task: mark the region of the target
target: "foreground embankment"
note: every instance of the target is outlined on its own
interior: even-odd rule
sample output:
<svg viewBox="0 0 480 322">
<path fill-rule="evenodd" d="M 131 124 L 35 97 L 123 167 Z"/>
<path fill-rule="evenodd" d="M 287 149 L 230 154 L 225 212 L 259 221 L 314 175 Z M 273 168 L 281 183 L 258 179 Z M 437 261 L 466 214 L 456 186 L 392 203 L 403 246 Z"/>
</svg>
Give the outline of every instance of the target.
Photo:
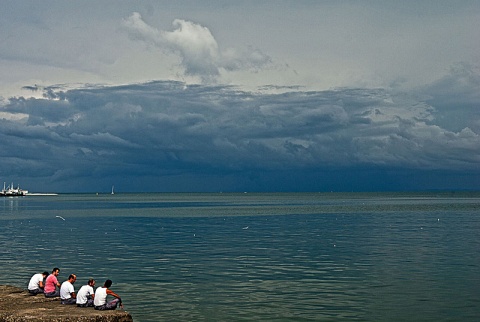
<svg viewBox="0 0 480 322">
<path fill-rule="evenodd" d="M 98 311 L 91 308 L 80 308 L 75 305 L 62 305 L 58 298 L 54 299 L 45 298 L 43 295 L 32 296 L 25 290 L 17 287 L 5 285 L 0 285 L 0 321 L 11 322 L 38 321 L 53 322 L 68 321 L 73 322 L 77 321 L 88 322 L 133 322 L 132 316 L 128 312 L 120 310 L 108 311 Z"/>
</svg>

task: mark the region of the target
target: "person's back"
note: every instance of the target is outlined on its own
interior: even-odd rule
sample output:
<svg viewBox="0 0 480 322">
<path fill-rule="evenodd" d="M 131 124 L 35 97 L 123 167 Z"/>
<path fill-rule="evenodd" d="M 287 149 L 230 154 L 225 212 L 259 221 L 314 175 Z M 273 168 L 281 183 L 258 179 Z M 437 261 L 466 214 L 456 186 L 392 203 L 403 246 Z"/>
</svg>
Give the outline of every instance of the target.
<svg viewBox="0 0 480 322">
<path fill-rule="evenodd" d="M 97 288 L 94 299 L 94 308 L 97 310 L 115 310 L 117 306 L 123 307 L 122 301 L 119 295 L 108 289 L 112 284 L 112 280 L 107 280 L 102 287 Z M 116 298 L 111 301 L 107 302 L 107 294 L 112 296 Z"/>
<path fill-rule="evenodd" d="M 36 274 L 34 274 L 30 280 L 28 286 L 28 290 L 34 290 L 38 288 L 38 285 L 40 281 L 43 281 L 44 276 L 40 273 Z"/>
<path fill-rule="evenodd" d="M 95 284 L 95 280 L 91 279 L 90 279 L 87 284 L 88 285 L 83 285 L 80 289 L 77 294 L 76 302 L 77 306 L 84 307 L 89 306 L 93 306 L 94 304 L 94 292 L 93 287 Z"/>
<path fill-rule="evenodd" d="M 45 286 L 43 280 L 49 275 L 47 271 L 42 273 L 34 274 L 30 280 L 27 288 L 30 294 L 35 295 L 39 294 L 44 292 L 44 288 Z"/>
<path fill-rule="evenodd" d="M 45 282 L 44 293 L 46 297 L 55 297 L 59 296 L 59 292 L 56 288 L 61 286 L 58 282 L 57 277 L 59 275 L 60 269 L 58 268 L 54 268 L 52 272 L 47 278 Z"/>
<path fill-rule="evenodd" d="M 98 287 L 95 292 L 94 305 L 97 306 L 101 306 L 106 304 L 107 290 L 107 288 L 105 287 Z"/>
<path fill-rule="evenodd" d="M 68 280 L 62 283 L 60 290 L 60 297 L 62 302 L 60 303 L 65 304 L 75 304 L 76 302 L 76 295 L 74 291 L 74 287 L 73 284 L 74 284 L 76 280 L 76 276 L 75 274 L 71 274 Z"/>
<path fill-rule="evenodd" d="M 47 293 L 55 292 L 58 281 L 55 275 L 54 274 L 50 274 L 47 278 L 45 282 L 45 285 L 44 292 Z"/>
</svg>

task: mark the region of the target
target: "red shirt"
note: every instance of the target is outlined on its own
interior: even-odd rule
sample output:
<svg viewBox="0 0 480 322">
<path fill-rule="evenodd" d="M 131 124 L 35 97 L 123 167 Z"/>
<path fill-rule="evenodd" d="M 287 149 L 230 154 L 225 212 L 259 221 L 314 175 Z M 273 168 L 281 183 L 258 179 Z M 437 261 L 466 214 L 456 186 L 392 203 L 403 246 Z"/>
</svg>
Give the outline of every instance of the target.
<svg viewBox="0 0 480 322">
<path fill-rule="evenodd" d="M 51 274 L 47 277 L 45 284 L 44 291 L 44 293 L 50 293 L 56 291 L 56 288 L 58 281 L 55 275 Z"/>
</svg>

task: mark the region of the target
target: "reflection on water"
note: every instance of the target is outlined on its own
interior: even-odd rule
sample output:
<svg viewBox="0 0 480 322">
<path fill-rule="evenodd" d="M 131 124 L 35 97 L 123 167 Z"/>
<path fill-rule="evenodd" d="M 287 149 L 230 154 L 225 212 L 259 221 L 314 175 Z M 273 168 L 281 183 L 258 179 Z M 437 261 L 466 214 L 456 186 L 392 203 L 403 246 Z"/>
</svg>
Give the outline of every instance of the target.
<svg viewBox="0 0 480 322">
<path fill-rule="evenodd" d="M 99 282 L 110 277 L 114 282 L 112 289 L 122 295 L 126 309 L 132 313 L 136 321 L 313 320 L 445 320 L 476 320 L 480 314 L 479 303 L 480 227 L 478 194 L 461 196 L 332 194 L 163 194 L 126 195 L 117 194 L 113 196 L 73 195 L 5 200 L 0 213 L 0 282 L 25 287 L 31 274 L 58 266 L 62 269 L 60 279 L 66 279 L 69 273 L 77 273 L 76 290 L 92 276 Z"/>
<path fill-rule="evenodd" d="M 19 197 L 0 197 L 0 203 L 3 207 L 2 208 L 3 211 L 8 213 L 9 212 L 14 212 L 18 211 L 19 200 L 18 202 Z"/>
</svg>

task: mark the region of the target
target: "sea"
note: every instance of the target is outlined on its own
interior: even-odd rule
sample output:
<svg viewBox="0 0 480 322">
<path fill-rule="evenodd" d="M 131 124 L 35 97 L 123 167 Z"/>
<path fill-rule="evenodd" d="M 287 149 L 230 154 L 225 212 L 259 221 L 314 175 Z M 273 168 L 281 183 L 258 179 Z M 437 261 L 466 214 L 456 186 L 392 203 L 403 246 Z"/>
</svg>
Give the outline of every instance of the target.
<svg viewBox="0 0 480 322">
<path fill-rule="evenodd" d="M 71 273 L 77 274 L 76 291 L 92 277 L 100 287 L 107 278 L 113 281 L 111 289 L 122 297 L 124 308 L 137 321 L 480 321 L 480 192 L 372 193 L 332 193 L 171 193 L 61 194 L 54 196 L 26 196 L 0 199 L 0 283 L 26 288 L 32 274 L 60 267 L 59 281 L 65 281 Z"/>
</svg>

